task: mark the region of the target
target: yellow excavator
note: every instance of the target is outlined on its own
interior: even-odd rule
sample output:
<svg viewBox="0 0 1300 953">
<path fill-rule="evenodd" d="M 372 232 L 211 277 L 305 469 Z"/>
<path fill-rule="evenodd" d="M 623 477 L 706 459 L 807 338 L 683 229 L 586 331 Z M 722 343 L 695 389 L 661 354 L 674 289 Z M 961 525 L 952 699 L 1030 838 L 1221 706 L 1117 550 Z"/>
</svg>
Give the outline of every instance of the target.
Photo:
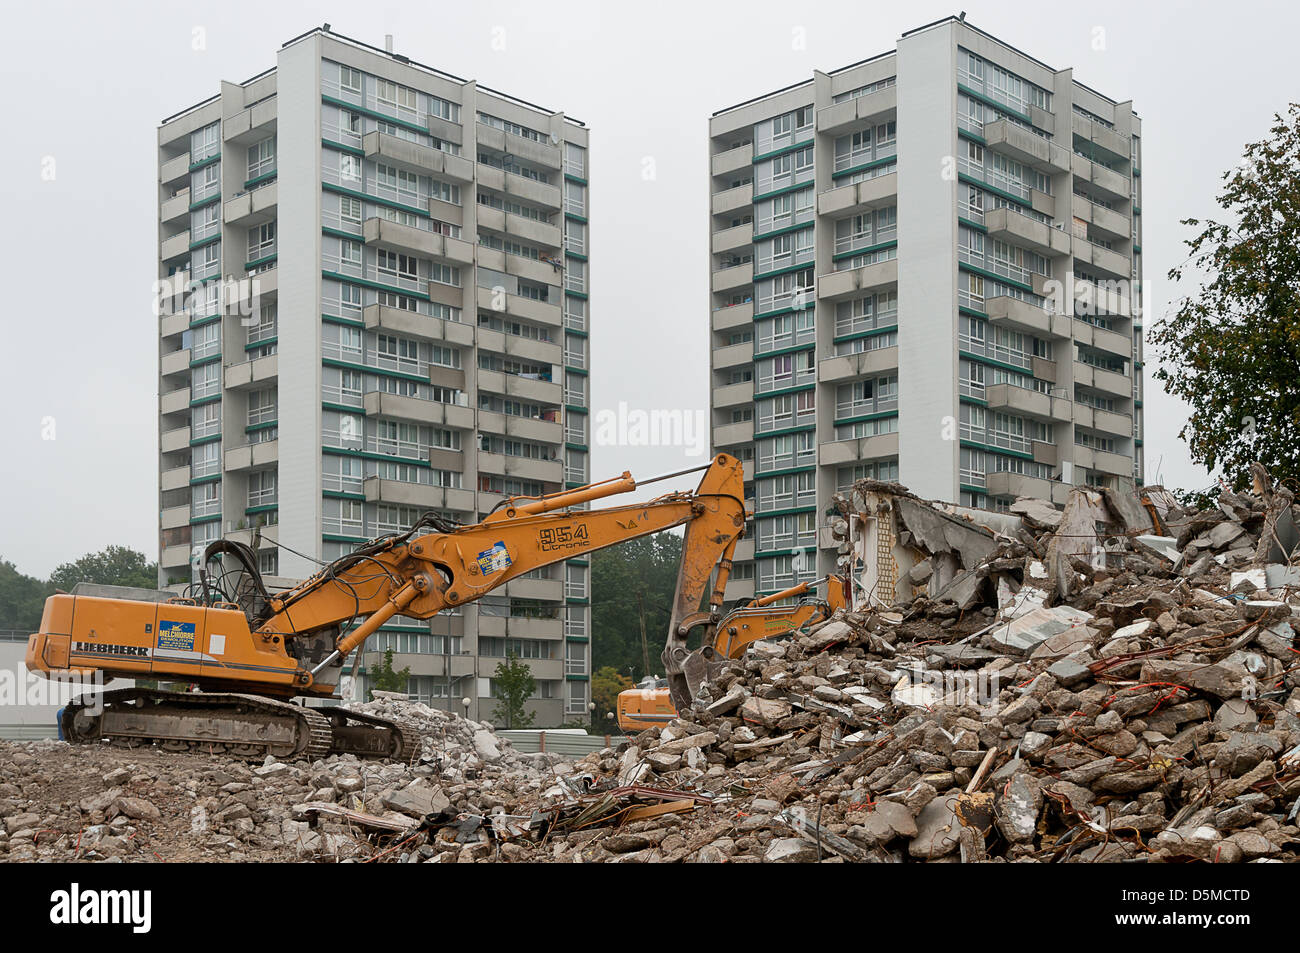
<svg viewBox="0 0 1300 953">
<path fill-rule="evenodd" d="M 692 655 L 682 666 L 687 677 L 689 693 L 693 697 L 699 681 L 706 677 L 709 669 L 722 661 L 741 657 L 753 642 L 782 635 L 829 618 L 836 609 L 848 607 L 851 602 L 848 580 L 834 573 L 820 579 L 806 582 L 788 589 L 761 597 L 731 611 L 717 624 L 713 642 Z M 667 723 L 678 715 L 668 680 L 649 676 L 634 688 L 624 690 L 617 698 L 617 723 L 627 733 Z M 825 600 L 803 598 L 823 584 L 828 587 Z M 799 602 L 780 605 L 775 604 L 797 598 Z"/>
<path fill-rule="evenodd" d="M 734 549 L 746 522 L 742 463 L 722 453 L 705 466 L 664 475 L 644 484 L 705 470 L 696 491 L 667 494 L 649 502 L 586 511 L 579 506 L 638 488 L 630 473 L 573 490 L 536 497 L 509 497 L 478 524 L 456 525 L 428 513 L 407 531 L 372 540 L 285 592 L 266 591 L 250 547 L 220 539 L 205 550 L 198 588 L 193 598 L 118 598 L 113 595 L 57 593 L 46 600 L 39 631 L 28 638 L 27 669 L 52 677 L 71 674 L 189 682 L 198 692 L 172 692 L 140 687 L 94 693 L 64 709 L 63 736 L 73 744 L 105 740 L 128 746 L 155 744 L 168 749 L 226 753 L 241 757 L 318 757 L 337 752 L 406 759 L 418 748 L 418 736 L 406 725 L 334 706 L 312 707 L 292 703 L 293 698 L 333 699 L 348 656 L 394 614 L 426 620 L 442 610 L 466 604 L 537 568 L 674 527 L 684 526 L 683 553 L 663 659 L 669 696 L 681 708 L 690 703 L 688 672 L 697 672 L 704 663 L 685 647 L 692 630 L 703 629 L 703 645 L 714 645 Z"/>
</svg>

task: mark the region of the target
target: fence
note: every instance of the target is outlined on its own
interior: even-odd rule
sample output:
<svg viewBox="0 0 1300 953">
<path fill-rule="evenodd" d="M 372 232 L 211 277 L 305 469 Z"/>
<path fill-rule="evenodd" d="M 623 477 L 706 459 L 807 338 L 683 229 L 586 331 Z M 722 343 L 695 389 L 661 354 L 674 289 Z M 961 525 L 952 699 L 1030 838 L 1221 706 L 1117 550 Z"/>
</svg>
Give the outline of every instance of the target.
<svg viewBox="0 0 1300 953">
<path fill-rule="evenodd" d="M 608 747 L 615 747 L 623 741 L 625 736 L 620 733 L 608 735 L 591 735 L 573 731 L 521 730 L 498 730 L 498 736 L 509 740 L 516 750 L 525 753 L 546 752 L 576 758 L 580 758 Z"/>
</svg>

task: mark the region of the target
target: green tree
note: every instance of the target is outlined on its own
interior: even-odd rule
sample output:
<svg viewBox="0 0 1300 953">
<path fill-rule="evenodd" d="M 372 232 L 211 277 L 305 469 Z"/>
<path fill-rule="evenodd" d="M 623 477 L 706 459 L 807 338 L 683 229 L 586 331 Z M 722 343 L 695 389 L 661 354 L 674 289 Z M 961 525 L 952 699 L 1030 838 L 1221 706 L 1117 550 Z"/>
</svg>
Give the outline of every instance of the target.
<svg viewBox="0 0 1300 953">
<path fill-rule="evenodd" d="M 390 648 L 385 650 L 383 661 L 369 672 L 371 699 L 375 690 L 406 694 L 408 690 L 408 683 L 410 672 L 409 666 L 399 671 L 393 671 L 393 650 Z"/>
<path fill-rule="evenodd" d="M 506 729 L 531 727 L 536 714 L 527 712 L 526 705 L 535 690 L 535 681 L 528 665 L 519 661 L 518 657 L 511 651 L 505 661 L 497 664 L 494 673 L 498 702 L 492 713 L 493 718 L 503 723 Z"/>
<path fill-rule="evenodd" d="M 1249 481 L 1248 464 L 1257 459 L 1278 479 L 1300 480 L 1300 324 L 1300 105 L 1291 104 L 1287 119 L 1277 114 L 1268 139 L 1246 145 L 1243 163 L 1222 175 L 1226 185 L 1216 201 L 1227 212 L 1226 221 L 1187 219 L 1182 223 L 1201 231 L 1186 243 L 1190 250 L 1188 261 L 1168 272 L 1171 279 L 1181 282 L 1186 268 L 1198 273 L 1202 281 L 1196 292 L 1180 301 L 1173 315 L 1157 322 L 1150 337 L 1163 364 L 1153 375 L 1172 393 L 1191 404 L 1191 416 L 1178 435 L 1188 443 L 1192 458 L 1213 471 L 1217 469 L 1240 490 Z"/>
<path fill-rule="evenodd" d="M 682 535 L 667 531 L 595 552 L 592 556 L 592 639 L 593 669 L 608 667 L 637 681 L 649 674 L 662 674 L 660 658 L 667 632 L 681 558 Z M 640 611 L 644 605 L 647 652 L 642 651 Z M 648 672 L 644 659 L 645 654 L 650 658 Z"/>
<path fill-rule="evenodd" d="M 13 629 L 35 632 L 40 623 L 45 598 L 54 590 L 46 582 L 19 572 L 13 563 L 0 559 L 0 629 Z"/>
<path fill-rule="evenodd" d="M 635 687 L 633 680 L 610 666 L 605 666 L 594 670 L 591 682 L 591 694 L 596 706 L 592 721 L 592 729 L 598 732 L 615 730 L 615 721 L 606 717 L 611 712 L 617 713 L 617 696 L 621 691 Z"/>
<path fill-rule="evenodd" d="M 124 546 L 111 545 L 101 552 L 88 554 L 75 561 L 58 566 L 50 576 L 50 585 L 69 592 L 80 581 L 109 585 L 134 586 L 152 589 L 157 587 L 158 564 L 148 561 L 144 554 Z"/>
</svg>

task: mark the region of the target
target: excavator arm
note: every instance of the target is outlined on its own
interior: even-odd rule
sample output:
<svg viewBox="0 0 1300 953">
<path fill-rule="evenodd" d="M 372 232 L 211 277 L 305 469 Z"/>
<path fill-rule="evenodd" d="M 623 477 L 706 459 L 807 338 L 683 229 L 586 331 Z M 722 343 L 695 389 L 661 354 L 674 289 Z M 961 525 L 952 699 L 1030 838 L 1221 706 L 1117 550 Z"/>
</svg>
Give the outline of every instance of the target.
<svg viewBox="0 0 1300 953">
<path fill-rule="evenodd" d="M 366 616 L 364 623 L 338 640 L 331 654 L 300 674 L 304 690 L 317 673 L 343 658 L 396 613 L 423 620 L 447 609 L 476 601 L 512 579 L 548 565 L 678 526 L 687 526 L 674 606 L 670 643 L 681 642 L 696 626 L 717 624 L 731 551 L 744 528 L 743 469 L 737 459 L 721 454 L 709 465 L 695 492 L 674 492 L 646 503 L 586 511 L 572 507 L 638 487 L 629 473 L 611 481 L 539 499 L 511 500 L 480 523 L 443 532 L 409 533 L 382 545 L 366 547 L 308 579 L 298 587 L 268 602 L 269 615 L 256 631 L 292 639 L 347 624 L 353 618 Z M 697 611 L 715 567 L 721 565 L 708 611 Z"/>
<path fill-rule="evenodd" d="M 40 631 L 28 639 L 27 668 L 50 677 L 89 672 L 115 677 L 185 681 L 201 688 L 199 695 L 139 688 L 106 693 L 102 712 L 81 704 L 67 708 L 63 724 L 70 741 L 114 740 L 250 754 L 319 755 L 330 750 L 404 757 L 413 740 L 402 726 L 341 709 L 307 709 L 274 699 L 334 696 L 345 659 L 394 614 L 422 619 L 477 600 L 515 578 L 545 566 L 677 526 L 687 529 L 668 645 L 683 647 L 690 631 L 703 625 L 706 645 L 716 628 L 732 550 L 745 525 L 742 463 L 725 454 L 708 463 L 696 491 L 670 493 L 649 502 L 591 510 L 581 508 L 593 501 L 639 488 L 631 475 L 548 496 L 506 499 L 480 523 L 454 527 L 430 515 L 405 532 L 375 540 L 329 564 L 293 589 L 273 595 L 264 588 L 250 549 L 221 540 L 206 551 L 198 598 L 149 600 L 110 594 L 56 594 L 47 600 Z M 217 556 L 230 557 L 243 568 L 234 593 L 225 587 L 226 570 L 209 585 L 208 560 Z M 716 566 L 717 580 L 706 610 L 699 609 Z"/>
</svg>

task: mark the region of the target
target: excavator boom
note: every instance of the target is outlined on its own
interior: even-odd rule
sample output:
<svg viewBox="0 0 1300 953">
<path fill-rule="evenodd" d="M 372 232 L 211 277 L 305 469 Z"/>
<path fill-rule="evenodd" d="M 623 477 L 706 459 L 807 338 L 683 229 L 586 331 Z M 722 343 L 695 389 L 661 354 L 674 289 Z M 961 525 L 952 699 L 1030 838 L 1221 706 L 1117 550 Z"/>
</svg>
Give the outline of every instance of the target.
<svg viewBox="0 0 1300 953">
<path fill-rule="evenodd" d="M 58 593 L 47 600 L 40 631 L 28 639 L 27 668 L 49 675 L 89 669 L 110 677 L 182 680 L 223 696 L 205 709 L 201 696 L 131 690 L 101 716 L 75 710 L 68 735 L 75 740 L 126 736 L 181 745 L 218 744 L 239 754 L 258 748 L 258 718 L 275 721 L 279 735 L 261 749 L 272 753 L 319 752 L 323 736 L 348 737 L 351 751 L 369 745 L 361 716 L 333 714 L 333 725 L 277 699 L 334 696 L 348 655 L 393 614 L 424 620 L 444 610 L 476 601 L 512 579 L 548 565 L 662 530 L 685 525 L 686 536 L 669 644 L 683 644 L 691 630 L 704 625 L 709 639 L 716 627 L 730 555 L 745 526 L 741 461 L 719 454 L 707 467 L 695 492 L 672 492 L 649 502 L 589 511 L 575 507 L 639 487 L 630 475 L 545 497 L 508 499 L 477 525 L 451 526 L 428 516 L 404 533 L 375 540 L 338 559 L 290 591 L 268 594 L 245 547 L 224 541 L 213 545 L 204 558 L 231 554 L 245 569 L 239 592 L 211 591 L 205 579 L 202 599 L 147 601 Z M 404 751 L 400 730 L 389 728 L 383 752 Z M 718 580 L 707 611 L 698 610 L 716 567 Z"/>
</svg>

